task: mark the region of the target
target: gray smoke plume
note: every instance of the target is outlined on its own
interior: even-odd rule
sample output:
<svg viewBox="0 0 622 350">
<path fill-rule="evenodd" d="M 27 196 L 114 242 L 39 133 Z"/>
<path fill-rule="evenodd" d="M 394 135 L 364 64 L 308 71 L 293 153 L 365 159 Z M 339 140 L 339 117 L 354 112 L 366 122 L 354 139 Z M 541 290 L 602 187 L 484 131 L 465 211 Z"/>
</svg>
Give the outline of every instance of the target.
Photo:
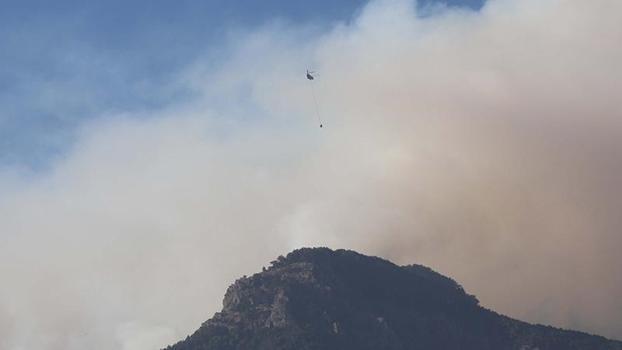
<svg viewBox="0 0 622 350">
<path fill-rule="evenodd" d="M 6 169 L 0 176 L 0 349 L 155 349 L 183 338 L 219 309 L 224 290 L 237 277 L 257 271 L 275 257 L 297 247 L 315 245 L 354 249 L 402 263 L 423 263 L 458 280 L 486 306 L 518 318 L 622 338 L 622 256 L 622 214 L 622 120 L 620 98 L 622 75 L 622 1 L 490 0 L 480 12 L 437 7 L 418 14 L 411 0 L 373 1 L 350 23 L 337 24 L 328 34 L 277 22 L 256 32 L 232 36 L 227 63 L 215 66 L 199 61 L 179 77 L 179 84 L 192 88 L 199 97 L 192 103 L 173 105 L 157 112 L 104 116 L 83 126 L 74 148 L 45 173 L 23 179 L 18 170 Z M 325 128 L 316 126 L 310 87 L 303 74 L 308 66 L 320 72 L 315 88 Z"/>
</svg>

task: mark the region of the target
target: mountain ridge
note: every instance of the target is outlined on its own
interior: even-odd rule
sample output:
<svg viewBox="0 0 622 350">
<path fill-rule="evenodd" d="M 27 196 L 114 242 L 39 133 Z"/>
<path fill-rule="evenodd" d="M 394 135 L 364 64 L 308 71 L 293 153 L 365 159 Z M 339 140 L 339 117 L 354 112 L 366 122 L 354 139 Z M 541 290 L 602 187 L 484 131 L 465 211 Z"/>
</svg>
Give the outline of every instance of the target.
<svg viewBox="0 0 622 350">
<path fill-rule="evenodd" d="M 622 350 L 622 343 L 598 336 L 541 325 L 533 325 L 501 315 L 480 306 L 476 297 L 467 293 L 457 282 L 422 265 L 399 266 L 381 258 L 363 255 L 349 250 L 332 250 L 328 248 L 301 248 L 278 258 L 266 269 L 249 277 L 240 278 L 228 288 L 223 301 L 223 309 L 201 325 L 199 330 L 166 350 L 191 350 L 294 349 L 301 350 L 362 349 L 412 350 L 419 349 L 514 349 L 520 350 L 603 349 Z"/>
</svg>

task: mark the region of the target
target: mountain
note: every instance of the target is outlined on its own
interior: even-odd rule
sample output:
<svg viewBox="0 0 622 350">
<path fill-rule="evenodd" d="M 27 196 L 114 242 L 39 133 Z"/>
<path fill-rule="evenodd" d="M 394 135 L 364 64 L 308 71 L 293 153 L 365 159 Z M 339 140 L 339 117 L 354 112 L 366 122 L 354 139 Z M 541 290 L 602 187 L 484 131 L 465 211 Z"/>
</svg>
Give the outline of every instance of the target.
<svg viewBox="0 0 622 350">
<path fill-rule="evenodd" d="M 272 266 L 252 276 L 239 279 L 227 289 L 222 309 L 190 336 L 167 350 L 377 350 L 454 349 L 495 350 L 508 349 L 525 350 L 622 349 L 622 343 L 583 333 L 530 324 L 503 316 L 480 306 L 475 297 L 466 293 L 455 281 L 420 265 L 398 266 L 381 258 L 366 256 L 352 251 L 323 248 L 303 248 L 295 251 L 272 262 Z"/>
</svg>

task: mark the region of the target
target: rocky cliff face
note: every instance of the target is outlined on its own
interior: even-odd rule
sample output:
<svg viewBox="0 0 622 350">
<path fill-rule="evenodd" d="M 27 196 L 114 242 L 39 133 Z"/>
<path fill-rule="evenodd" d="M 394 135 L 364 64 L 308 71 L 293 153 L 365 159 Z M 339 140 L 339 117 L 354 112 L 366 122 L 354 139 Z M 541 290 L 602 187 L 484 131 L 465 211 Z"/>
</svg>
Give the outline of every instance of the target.
<svg viewBox="0 0 622 350">
<path fill-rule="evenodd" d="M 414 265 L 400 267 L 382 259 L 362 255 L 352 251 L 315 248 L 297 250 L 273 262 L 270 268 L 251 277 L 239 279 L 228 290 L 223 301 L 223 309 L 185 340 L 166 349 L 171 350 L 312 350 L 375 350 L 456 349 L 512 349 L 523 350 L 622 349 L 622 343 L 582 333 L 529 324 L 511 319 L 480 307 L 476 298 L 468 294 L 454 281 L 422 266 Z"/>
</svg>

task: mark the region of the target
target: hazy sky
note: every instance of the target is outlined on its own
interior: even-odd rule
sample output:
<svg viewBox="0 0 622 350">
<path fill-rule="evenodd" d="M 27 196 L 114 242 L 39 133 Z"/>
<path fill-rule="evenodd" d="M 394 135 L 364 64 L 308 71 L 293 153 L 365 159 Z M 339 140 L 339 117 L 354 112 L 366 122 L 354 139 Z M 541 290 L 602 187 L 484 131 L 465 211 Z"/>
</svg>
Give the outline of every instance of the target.
<svg viewBox="0 0 622 350">
<path fill-rule="evenodd" d="M 230 36 L 241 31 L 251 31 L 275 20 L 302 26 L 313 26 L 317 32 L 328 30 L 339 21 L 351 21 L 366 2 L 365 0 L 315 1 L 311 4 L 303 1 L 265 0 L 260 1 L 192 0 L 169 1 L 165 0 L 139 1 L 3 0 L 0 16 L 0 165 L 19 165 L 37 169 L 49 165 L 49 157 L 64 153 L 73 141 L 75 128 L 86 119 L 93 118 L 102 113 L 155 109 L 189 98 L 186 86 L 172 86 L 179 72 L 197 60 L 216 63 L 226 58 L 225 47 L 232 42 Z M 451 0 L 443 2 L 452 5 L 479 8 L 484 0 Z M 418 5 L 424 7 L 436 2 L 429 0 Z"/>
<path fill-rule="evenodd" d="M 288 1 L 270 1 L 262 8 L 254 2 L 153 2 L 131 5 L 120 2 L 14 2 L 0 13 L 0 349 L 156 349 L 183 338 L 219 309 L 225 288 L 240 275 L 256 272 L 276 256 L 307 245 L 354 249 L 402 263 L 422 263 L 457 280 L 485 306 L 517 318 L 622 338 L 622 256 L 622 215 L 622 114 L 619 106 L 622 76 L 622 32 L 620 0 L 491 0 L 486 3 L 419 4 L 406 0 L 374 1 L 315 2 L 311 9 Z M 320 72 L 315 90 L 325 128 L 318 128 L 311 89 L 303 74 L 309 67 Z"/>
</svg>

